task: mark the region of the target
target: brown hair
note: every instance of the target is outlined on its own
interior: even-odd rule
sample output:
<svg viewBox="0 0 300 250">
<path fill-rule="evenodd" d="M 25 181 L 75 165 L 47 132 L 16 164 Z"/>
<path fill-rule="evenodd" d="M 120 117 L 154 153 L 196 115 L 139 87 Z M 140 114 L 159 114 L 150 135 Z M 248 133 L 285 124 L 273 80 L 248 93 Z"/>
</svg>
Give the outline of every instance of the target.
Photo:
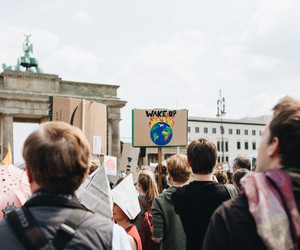
<svg viewBox="0 0 300 250">
<path fill-rule="evenodd" d="M 226 172 L 223 170 L 216 170 L 218 171 L 214 172 L 214 174 L 216 177 L 219 183 L 224 184 L 226 184 L 228 182 L 228 178 Z"/>
<path fill-rule="evenodd" d="M 299 155 L 300 147 L 300 102 L 297 100 L 290 97 L 284 97 L 273 107 L 274 115 L 269 125 L 270 133 L 269 143 L 271 143 L 274 138 L 277 137 L 279 141 L 279 152 L 281 159 L 281 164 L 286 167 L 294 167 L 299 165 L 300 159 L 300 153 Z"/>
<path fill-rule="evenodd" d="M 188 147 L 187 151 L 187 155 L 190 166 L 192 167 L 193 173 L 198 174 L 207 174 L 212 173 L 214 167 L 216 163 L 217 157 L 217 153 L 215 144 L 210 141 L 209 139 L 205 138 L 199 138 L 199 139 L 192 141 Z"/>
<path fill-rule="evenodd" d="M 243 156 L 239 156 L 234 159 L 235 165 L 235 170 L 242 168 L 245 168 L 249 170 L 250 172 L 251 168 L 251 164 L 249 159 Z"/>
<path fill-rule="evenodd" d="M 152 203 L 154 199 L 158 194 L 157 184 L 156 183 L 154 175 L 151 171 L 147 170 L 142 170 L 144 171 L 141 171 L 138 177 L 138 181 L 141 186 L 142 190 L 145 192 L 145 196 L 148 203 L 150 203 L 152 206 Z"/>
<path fill-rule="evenodd" d="M 249 170 L 245 168 L 240 168 L 242 169 L 239 169 L 234 173 L 232 179 L 233 177 L 233 182 L 235 186 L 239 188 L 239 190 L 241 190 L 241 186 L 240 181 L 246 174 L 250 172 Z"/>
<path fill-rule="evenodd" d="M 167 169 L 169 174 L 173 179 L 176 182 L 180 183 L 184 183 L 188 181 L 191 173 L 191 168 L 188 164 L 187 160 L 187 156 L 182 154 L 178 154 L 171 156 L 167 161 Z"/>
<path fill-rule="evenodd" d="M 75 127 L 63 122 L 47 122 L 40 125 L 39 128 L 28 136 L 24 144 L 23 153 L 23 157 L 31 173 L 33 180 L 44 189 L 53 192 L 62 192 L 73 193 L 80 185 L 84 177 L 90 166 L 91 154 L 89 143 L 79 128 Z"/>
</svg>

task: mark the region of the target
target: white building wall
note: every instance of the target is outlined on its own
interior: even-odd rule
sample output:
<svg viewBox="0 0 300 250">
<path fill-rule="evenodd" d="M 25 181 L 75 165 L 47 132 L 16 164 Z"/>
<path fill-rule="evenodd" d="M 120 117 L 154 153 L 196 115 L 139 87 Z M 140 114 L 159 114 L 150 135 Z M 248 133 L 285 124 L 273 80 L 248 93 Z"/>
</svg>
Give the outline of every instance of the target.
<svg viewBox="0 0 300 250">
<path fill-rule="evenodd" d="M 259 145 L 261 132 L 265 126 L 268 117 L 249 118 L 247 119 L 235 120 L 223 119 L 222 123 L 224 128 L 223 140 L 224 144 L 224 159 L 222 159 L 222 155 L 221 144 L 222 140 L 221 129 L 221 118 L 205 118 L 189 117 L 188 126 L 188 139 L 189 143 L 193 140 L 202 137 L 206 137 L 210 139 L 218 148 L 218 162 L 227 161 L 231 164 L 235 157 L 239 155 L 247 156 L 257 154 L 257 150 Z M 238 141 L 241 147 L 238 150 Z M 247 147 L 247 143 L 248 145 L 248 150 Z"/>
</svg>

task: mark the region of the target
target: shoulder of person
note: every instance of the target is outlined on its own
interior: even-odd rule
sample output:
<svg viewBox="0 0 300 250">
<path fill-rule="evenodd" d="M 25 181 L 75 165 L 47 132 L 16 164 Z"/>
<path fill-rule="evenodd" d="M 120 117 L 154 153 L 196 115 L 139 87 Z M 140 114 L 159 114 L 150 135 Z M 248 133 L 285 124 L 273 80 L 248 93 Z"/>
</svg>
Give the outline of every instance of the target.
<svg viewBox="0 0 300 250">
<path fill-rule="evenodd" d="M 235 197 L 224 202 L 216 209 L 215 214 L 223 214 L 221 215 L 229 214 L 234 216 L 237 214 L 232 211 L 237 211 L 241 212 L 247 210 L 248 212 L 248 202 L 246 197 L 244 194 L 240 194 Z"/>
<path fill-rule="evenodd" d="M 104 216 L 98 213 L 87 212 L 87 214 L 83 220 L 82 226 L 83 224 L 86 227 L 101 225 L 111 225 L 111 227 L 112 227 L 114 223 L 111 219 Z"/>
</svg>

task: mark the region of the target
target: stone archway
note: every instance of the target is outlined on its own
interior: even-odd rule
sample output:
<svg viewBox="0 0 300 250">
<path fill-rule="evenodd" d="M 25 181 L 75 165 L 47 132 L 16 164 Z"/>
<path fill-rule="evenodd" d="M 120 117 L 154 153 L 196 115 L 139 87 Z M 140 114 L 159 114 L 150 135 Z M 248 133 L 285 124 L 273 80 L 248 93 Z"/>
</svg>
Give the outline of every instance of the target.
<svg viewBox="0 0 300 250">
<path fill-rule="evenodd" d="M 112 85 L 90 83 L 66 81 L 62 80 L 58 75 L 29 72 L 16 71 L 12 70 L 4 70 L 0 76 L 0 141 L 1 151 L 0 155 L 1 161 L 6 154 L 8 149 L 8 142 L 13 149 L 13 122 L 27 122 L 40 123 L 48 120 L 49 104 L 49 96 L 56 96 L 76 98 L 92 100 L 108 105 L 108 153 L 120 159 L 120 134 L 119 123 L 121 119 L 120 114 L 121 108 L 125 106 L 126 102 L 117 97 L 117 90 L 120 86 Z"/>
</svg>

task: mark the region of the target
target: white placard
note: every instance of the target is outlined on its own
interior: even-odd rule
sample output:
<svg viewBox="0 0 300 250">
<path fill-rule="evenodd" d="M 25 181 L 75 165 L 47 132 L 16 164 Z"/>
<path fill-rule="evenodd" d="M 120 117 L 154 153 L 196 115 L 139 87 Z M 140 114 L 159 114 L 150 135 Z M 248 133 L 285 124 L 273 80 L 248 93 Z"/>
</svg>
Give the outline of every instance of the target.
<svg viewBox="0 0 300 250">
<path fill-rule="evenodd" d="M 93 154 L 99 154 L 97 155 L 101 154 L 101 143 L 102 141 L 100 136 L 93 136 Z"/>
<path fill-rule="evenodd" d="M 106 172 L 106 174 L 111 175 L 112 175 L 116 176 L 117 174 L 117 158 L 113 156 L 109 156 L 105 155 L 104 157 L 104 161 L 103 164 L 105 168 Z"/>
</svg>

